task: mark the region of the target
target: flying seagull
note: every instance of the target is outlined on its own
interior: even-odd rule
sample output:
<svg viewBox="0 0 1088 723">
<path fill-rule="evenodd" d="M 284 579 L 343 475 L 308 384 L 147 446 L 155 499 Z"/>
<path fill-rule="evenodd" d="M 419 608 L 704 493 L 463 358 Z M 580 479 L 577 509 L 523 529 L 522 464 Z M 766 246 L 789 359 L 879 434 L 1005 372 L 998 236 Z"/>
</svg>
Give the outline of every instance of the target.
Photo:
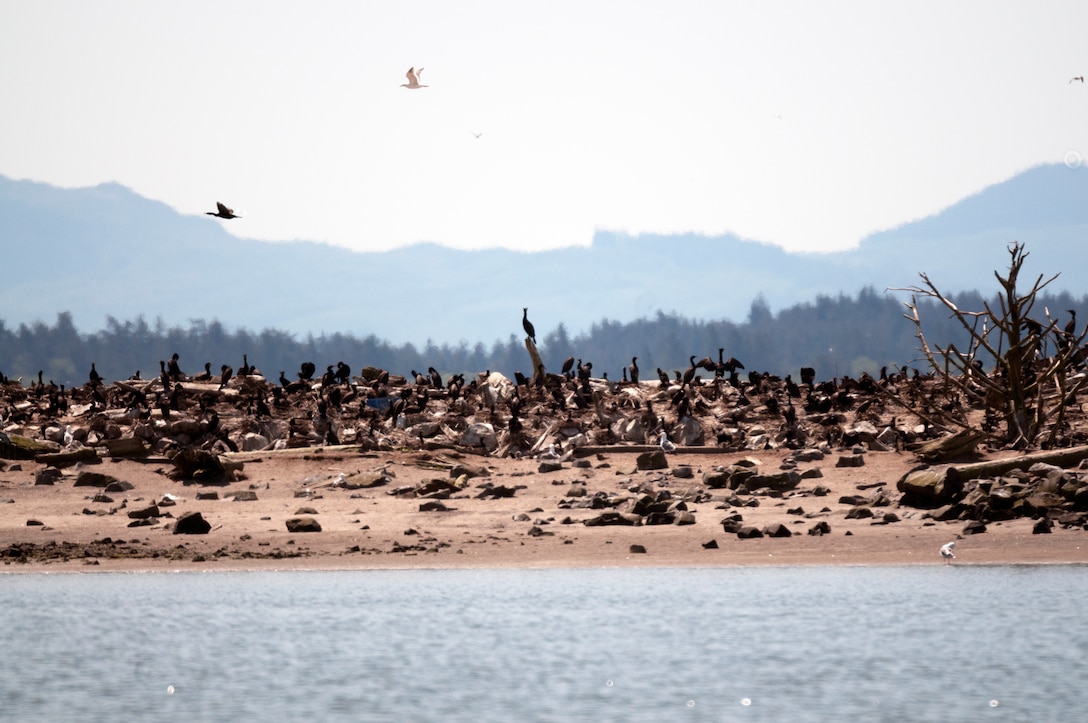
<svg viewBox="0 0 1088 723">
<path fill-rule="evenodd" d="M 411 89 L 423 88 L 428 86 L 419 83 L 419 79 L 424 69 L 421 67 L 417 72 L 414 67 L 414 66 L 407 71 L 406 76 L 409 82 L 401 85 L 401 87 L 405 87 Z"/>
<path fill-rule="evenodd" d="M 943 559 L 948 562 L 955 558 L 953 550 L 955 546 L 955 541 L 947 543 L 940 548 L 940 554 Z"/>
<path fill-rule="evenodd" d="M 1085 82 L 1084 76 L 1075 76 L 1069 80 L 1070 85 L 1073 82 L 1077 81 L 1083 83 Z"/>
<path fill-rule="evenodd" d="M 206 212 L 206 215 L 210 215 L 226 219 L 240 218 L 241 216 L 235 214 L 234 210 L 227 207 L 222 202 L 217 202 L 217 212 Z"/>
</svg>

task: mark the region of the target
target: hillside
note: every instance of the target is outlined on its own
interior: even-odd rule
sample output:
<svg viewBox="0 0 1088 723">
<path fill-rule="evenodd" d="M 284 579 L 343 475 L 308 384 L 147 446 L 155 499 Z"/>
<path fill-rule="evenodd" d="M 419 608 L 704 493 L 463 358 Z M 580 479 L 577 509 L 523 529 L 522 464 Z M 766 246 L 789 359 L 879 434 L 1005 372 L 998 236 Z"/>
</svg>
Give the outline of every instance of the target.
<svg viewBox="0 0 1088 723">
<path fill-rule="evenodd" d="M 504 249 L 461 251 L 424 243 L 387 252 L 361 253 L 311 242 L 272 243 L 234 237 L 206 216 L 186 216 L 113 183 L 80 189 L 61 189 L 44 184 L 0 178 L 0 234 L 11 273 L 0 291 L 0 317 L 7 326 L 53 320 L 58 312 L 70 311 L 79 330 L 100 330 L 108 318 L 161 320 L 168 325 L 186 325 L 192 319 L 219 320 L 231 328 L 276 329 L 300 335 L 339 332 L 400 342 L 491 342 L 519 332 L 520 307 L 527 306 L 542 335 L 562 324 L 574 334 L 603 319 L 626 322 L 664 310 L 694 318 L 744 320 L 754 299 L 761 295 L 773 311 L 823 294 L 854 293 L 867 284 L 879 289 L 913 284 L 923 269 L 948 291 L 992 288 L 992 271 L 1005 263 L 1005 246 L 1014 239 L 1026 242 L 1031 255 L 1026 271 L 1031 274 L 1063 272 L 1052 290 L 1079 293 L 1088 286 L 1088 268 L 1073 262 L 1088 231 L 1088 172 L 1051 164 L 1034 168 L 973 195 L 928 218 L 871 235 L 851 251 L 803 255 L 735 236 L 639 235 L 599 231 L 591 245 L 528 254 Z"/>
</svg>

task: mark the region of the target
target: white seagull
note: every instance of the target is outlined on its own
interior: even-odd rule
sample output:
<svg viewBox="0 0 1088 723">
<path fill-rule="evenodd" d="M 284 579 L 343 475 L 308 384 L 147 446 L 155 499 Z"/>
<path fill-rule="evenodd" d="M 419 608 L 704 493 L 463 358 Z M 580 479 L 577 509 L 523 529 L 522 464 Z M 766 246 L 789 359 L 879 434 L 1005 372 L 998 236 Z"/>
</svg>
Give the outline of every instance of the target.
<svg viewBox="0 0 1088 723">
<path fill-rule="evenodd" d="M 940 548 L 940 554 L 943 559 L 948 562 L 955 558 L 953 550 L 955 546 L 955 541 L 947 543 Z"/>
<path fill-rule="evenodd" d="M 667 453 L 676 452 L 676 445 L 669 440 L 665 431 L 660 432 L 659 444 L 662 450 Z"/>
<path fill-rule="evenodd" d="M 414 67 L 414 66 L 407 71 L 406 76 L 409 82 L 400 85 L 404 87 L 411 89 L 423 88 L 428 86 L 419 83 L 419 79 L 424 69 L 421 67 L 417 72 Z"/>
</svg>

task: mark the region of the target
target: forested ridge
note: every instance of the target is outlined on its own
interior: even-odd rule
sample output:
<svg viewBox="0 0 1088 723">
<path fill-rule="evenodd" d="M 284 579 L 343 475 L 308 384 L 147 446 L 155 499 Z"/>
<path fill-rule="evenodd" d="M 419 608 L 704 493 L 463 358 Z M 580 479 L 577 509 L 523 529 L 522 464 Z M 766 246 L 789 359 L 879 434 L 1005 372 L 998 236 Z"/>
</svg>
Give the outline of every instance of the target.
<svg viewBox="0 0 1088 723">
<path fill-rule="evenodd" d="M 192 320 L 186 328 L 138 318 L 122 321 L 109 316 L 104 330 L 86 333 L 76 329 L 68 312 L 60 313 L 53 324 L 42 322 L 10 328 L 0 319 L 0 373 L 29 385 L 41 370 L 44 380 L 71 386 L 86 382 L 92 361 L 104 379 L 126 379 L 139 370 L 145 379 L 159 374 L 159 362 L 177 353 L 184 373 L 199 373 L 208 361 L 216 373 L 223 364 L 240 367 L 244 355 L 267 377 L 276 378 L 281 370 L 292 380 L 303 361 L 313 361 L 320 371 L 342 360 L 355 370 L 369 365 L 402 374 L 434 367 L 443 373 L 475 373 L 489 368 L 512 377 L 515 371 L 531 372 L 520 326 L 520 309 L 510 309 L 510 337 L 490 343 L 394 345 L 370 335 L 362 338 L 341 334 L 299 337 L 279 330 L 228 329 L 220 320 Z M 659 367 L 669 372 L 687 368 L 690 356 L 717 358 L 718 349 L 744 363 L 747 369 L 782 375 L 812 366 L 820 379 L 878 371 L 883 365 L 922 368 L 914 326 L 904 318 L 903 296 L 865 288 L 854 295 L 823 296 L 773 313 L 761 297 L 752 302 L 744 322 L 697 320 L 665 311 L 626 324 L 604 320 L 592 325 L 588 331 L 571 337 L 560 319 L 550 324 L 546 309 L 529 309 L 529 315 L 536 325 L 541 355 L 548 369 L 558 371 L 567 355 L 593 363 L 593 374 L 617 380 L 635 355 L 646 379 Z M 945 309 L 926 299 L 918 302 L 930 344 L 962 343 L 967 335 Z M 1061 293 L 1041 298 L 1037 316 L 1066 317 L 1068 309 L 1088 309 L 1088 298 Z M 985 299 L 975 291 L 952 296 L 958 307 L 981 310 Z"/>
</svg>

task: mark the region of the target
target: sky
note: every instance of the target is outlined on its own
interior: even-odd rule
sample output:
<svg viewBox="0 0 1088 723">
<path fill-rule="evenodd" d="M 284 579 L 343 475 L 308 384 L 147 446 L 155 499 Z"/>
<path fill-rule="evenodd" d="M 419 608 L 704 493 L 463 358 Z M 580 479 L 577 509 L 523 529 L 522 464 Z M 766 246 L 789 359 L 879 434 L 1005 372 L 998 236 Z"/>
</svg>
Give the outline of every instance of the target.
<svg viewBox="0 0 1088 723">
<path fill-rule="evenodd" d="M 464 249 L 503 247 L 527 251 L 589 244 L 596 232 L 732 234 L 802 252 L 849 249 L 866 235 L 935 213 L 967 196 L 1040 163 L 1064 162 L 1076 170 L 1088 160 L 1088 84 L 1069 80 L 1088 73 L 1088 2 L 955 2 L 611 2 L 353 2 L 44 0 L 0 3 L 0 175 L 75 188 L 113 181 L 186 214 L 201 215 L 222 201 L 245 217 L 220 223 L 238 236 L 272 241 L 305 240 L 376 252 L 423 241 Z M 400 87 L 411 67 L 424 68 L 421 90 Z"/>
</svg>

